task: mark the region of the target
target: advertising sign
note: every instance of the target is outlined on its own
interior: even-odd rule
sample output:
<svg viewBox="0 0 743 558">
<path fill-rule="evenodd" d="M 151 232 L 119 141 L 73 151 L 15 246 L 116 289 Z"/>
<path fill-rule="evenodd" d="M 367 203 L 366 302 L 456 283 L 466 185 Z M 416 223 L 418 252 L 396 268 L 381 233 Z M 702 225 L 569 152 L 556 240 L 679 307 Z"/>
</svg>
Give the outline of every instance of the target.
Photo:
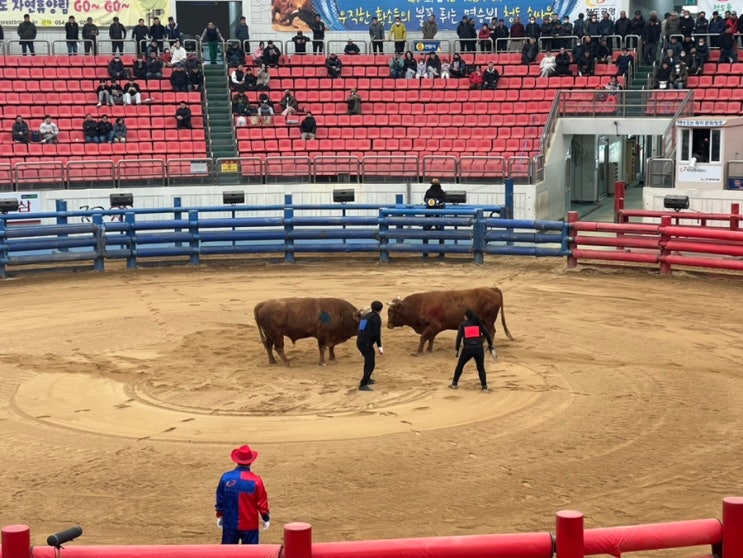
<svg viewBox="0 0 743 558">
<path fill-rule="evenodd" d="M 27 193 L 15 192 L 17 193 L 2 193 L 0 197 L 5 198 L 17 198 L 19 207 L 17 211 L 10 212 L 7 214 L 16 216 L 25 214 L 42 212 L 41 201 L 38 193 L 25 192 Z M 8 222 L 9 226 L 17 225 L 38 224 L 42 221 L 34 219 L 20 221 L 14 220 Z"/>
<path fill-rule="evenodd" d="M 67 23 L 69 16 L 74 16 L 81 30 L 88 17 L 92 17 L 94 24 L 98 26 L 99 38 L 108 38 L 108 28 L 112 22 L 114 16 L 118 16 L 122 24 L 129 30 L 136 25 L 139 18 L 144 18 L 148 22 L 148 15 L 163 15 L 169 7 L 169 0 L 0 0 L 0 24 L 4 29 L 5 39 L 18 39 L 16 31 L 18 25 L 23 19 L 23 14 L 29 14 L 31 21 L 38 27 L 62 27 Z"/>
<path fill-rule="evenodd" d="M 710 183 L 718 183 L 722 182 L 722 165 L 712 165 L 698 164 L 694 165 L 688 164 L 680 164 L 677 168 L 677 180 L 685 182 Z"/>
</svg>

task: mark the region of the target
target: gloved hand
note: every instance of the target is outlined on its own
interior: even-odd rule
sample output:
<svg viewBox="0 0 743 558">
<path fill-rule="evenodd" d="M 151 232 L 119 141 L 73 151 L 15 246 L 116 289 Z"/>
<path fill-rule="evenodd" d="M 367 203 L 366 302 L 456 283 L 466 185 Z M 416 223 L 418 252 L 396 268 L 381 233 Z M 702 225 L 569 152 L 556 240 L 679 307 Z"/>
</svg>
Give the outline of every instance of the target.
<svg viewBox="0 0 743 558">
<path fill-rule="evenodd" d="M 223 528 L 223 519 L 222 517 L 218 517 L 216 521 L 217 527 L 221 529 Z"/>
<path fill-rule="evenodd" d="M 455 358 L 458 358 L 459 356 L 459 350 L 456 350 L 455 353 Z"/>
<path fill-rule="evenodd" d="M 489 349 L 488 350 L 493 360 L 495 360 L 497 359 L 497 355 L 495 350 L 494 347 L 489 347 Z"/>
<path fill-rule="evenodd" d="M 262 530 L 265 531 L 269 529 L 270 525 L 270 521 L 265 521 Z"/>
<path fill-rule="evenodd" d="M 380 355 L 384 355 L 384 352 L 383 347 L 380 346 L 378 349 L 378 351 Z"/>
</svg>

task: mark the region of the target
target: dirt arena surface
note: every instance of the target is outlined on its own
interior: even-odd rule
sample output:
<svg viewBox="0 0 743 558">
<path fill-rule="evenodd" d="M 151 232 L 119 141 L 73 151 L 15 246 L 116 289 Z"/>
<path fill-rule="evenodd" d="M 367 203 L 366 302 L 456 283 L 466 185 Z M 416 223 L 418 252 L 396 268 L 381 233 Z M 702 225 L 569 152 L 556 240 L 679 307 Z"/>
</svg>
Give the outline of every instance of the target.
<svg viewBox="0 0 743 558">
<path fill-rule="evenodd" d="M 48 534 L 79 523 L 85 531 L 78 544 L 194 544 L 219 542 L 213 511 L 215 488 L 221 472 L 231 469 L 230 450 L 246 442 L 261 454 L 253 469 L 264 477 L 271 505 L 272 526 L 261 542 L 281 543 L 284 522 L 310 521 L 316 541 L 554 530 L 554 513 L 562 508 L 584 511 L 587 527 L 720 517 L 722 497 L 743 494 L 743 390 L 740 304 L 743 278 L 678 274 L 668 278 L 644 271 L 603 268 L 566 271 L 562 260 L 496 259 L 483 266 L 413 261 L 383 266 L 366 261 L 284 265 L 214 263 L 203 267 L 28 275 L 0 282 L 3 317 L 0 396 L 1 524 L 29 523 L 34 543 L 43 544 Z M 447 389 L 455 363 L 453 330 L 437 337 L 433 353 L 415 357 L 418 336 L 409 328 L 382 331 L 385 356 L 378 359 L 374 393 L 357 392 L 362 360 L 352 340 L 336 348 L 338 361 L 320 368 L 314 339 L 286 345 L 293 367 L 269 366 L 251 312 L 258 301 L 287 296 L 338 296 L 358 306 L 426 290 L 497 285 L 503 290 L 507 323 L 516 340 L 508 342 L 497 323 L 498 362 L 486 361 L 491 393 L 481 393 L 473 362 L 468 365 L 457 392 Z M 691 556 L 691 550 L 653 556 Z"/>
</svg>

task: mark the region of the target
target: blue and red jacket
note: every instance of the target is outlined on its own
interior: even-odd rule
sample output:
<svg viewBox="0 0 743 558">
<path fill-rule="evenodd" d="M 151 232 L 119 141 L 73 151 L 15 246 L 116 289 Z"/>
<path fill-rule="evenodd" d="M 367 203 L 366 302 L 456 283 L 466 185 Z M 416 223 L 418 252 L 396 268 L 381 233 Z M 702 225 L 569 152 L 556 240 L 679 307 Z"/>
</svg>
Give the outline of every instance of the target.
<svg viewBox="0 0 743 558">
<path fill-rule="evenodd" d="M 242 531 L 255 530 L 259 529 L 259 514 L 265 522 L 270 519 L 267 495 L 262 479 L 251 471 L 249 466 L 238 466 L 234 470 L 224 473 L 221 478 L 216 493 L 216 515 L 223 518 L 223 528 Z"/>
</svg>

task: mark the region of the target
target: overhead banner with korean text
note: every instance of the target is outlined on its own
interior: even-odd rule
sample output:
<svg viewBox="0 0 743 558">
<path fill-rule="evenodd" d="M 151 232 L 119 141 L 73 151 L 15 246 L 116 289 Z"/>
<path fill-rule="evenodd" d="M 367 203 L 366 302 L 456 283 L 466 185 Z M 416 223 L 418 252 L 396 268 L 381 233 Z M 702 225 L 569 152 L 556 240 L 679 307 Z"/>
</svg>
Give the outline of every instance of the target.
<svg viewBox="0 0 743 558">
<path fill-rule="evenodd" d="M 38 28 L 49 27 L 64 27 L 70 16 L 74 16 L 81 30 L 87 18 L 92 16 L 94 24 L 98 26 L 101 38 L 108 38 L 108 28 L 112 22 L 114 16 L 118 16 L 121 22 L 128 30 L 137 24 L 139 18 L 143 18 L 149 23 L 154 15 L 162 18 L 169 6 L 168 0 L 0 0 L 0 24 L 4 28 L 5 40 L 19 39 L 16 33 L 17 26 L 23 19 L 23 14 L 29 14 L 31 20 Z"/>
<path fill-rule="evenodd" d="M 504 20 L 509 26 L 518 15 L 525 24 L 531 15 L 540 19 L 555 12 L 561 17 L 568 15 L 573 21 L 581 12 L 587 15 L 608 12 L 613 19 L 619 16 L 619 11 L 627 9 L 628 0 L 445 0 L 378 0 L 374 2 L 367 0 L 272 0 L 272 28 L 278 31 L 309 30 L 315 14 L 319 14 L 329 30 L 340 31 L 366 31 L 374 16 L 384 23 L 386 33 L 396 17 L 400 17 L 409 32 L 419 32 L 423 21 L 433 14 L 436 18 L 439 30 L 454 30 L 464 15 L 475 18 L 477 30 L 485 22 L 489 23 L 493 17 Z"/>
</svg>

